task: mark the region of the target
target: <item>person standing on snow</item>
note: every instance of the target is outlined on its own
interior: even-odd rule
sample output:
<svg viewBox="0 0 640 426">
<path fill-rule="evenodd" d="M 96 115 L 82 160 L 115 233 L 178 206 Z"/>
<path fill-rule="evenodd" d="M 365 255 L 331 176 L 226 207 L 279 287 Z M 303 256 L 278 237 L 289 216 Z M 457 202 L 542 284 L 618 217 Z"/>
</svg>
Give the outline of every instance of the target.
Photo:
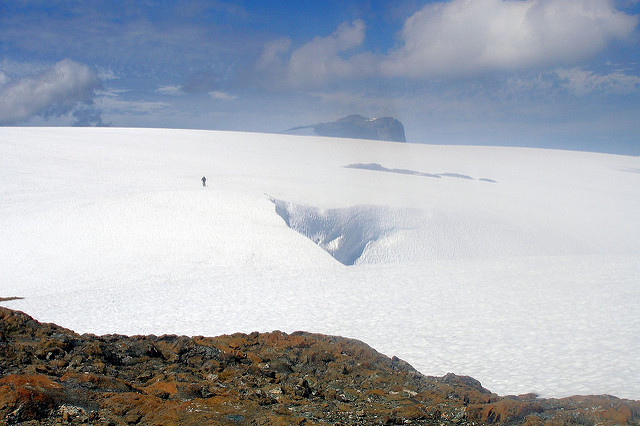
<svg viewBox="0 0 640 426">
<path fill-rule="evenodd" d="M 206 188 L 206 178 L 204 175 L 201 180 L 204 188 L 205 186 Z"/>
</svg>

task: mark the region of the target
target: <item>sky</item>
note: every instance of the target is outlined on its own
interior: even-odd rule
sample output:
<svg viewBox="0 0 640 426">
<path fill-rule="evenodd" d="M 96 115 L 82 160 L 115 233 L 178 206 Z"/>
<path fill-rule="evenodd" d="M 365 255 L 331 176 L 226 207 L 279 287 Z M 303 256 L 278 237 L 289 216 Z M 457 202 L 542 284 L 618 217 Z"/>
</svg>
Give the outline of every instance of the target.
<svg viewBox="0 0 640 426">
<path fill-rule="evenodd" d="M 281 1 L 237 0 L 233 1 L 5 0 L 0 2 L 0 126 L 97 126 L 183 128 L 279 133 L 293 127 L 328 122 L 354 113 L 370 117 L 391 116 L 403 122 L 408 142 L 436 144 L 500 145 L 583 150 L 640 156 L 640 0 L 513 0 L 383 1 L 369 0 Z"/>
</svg>

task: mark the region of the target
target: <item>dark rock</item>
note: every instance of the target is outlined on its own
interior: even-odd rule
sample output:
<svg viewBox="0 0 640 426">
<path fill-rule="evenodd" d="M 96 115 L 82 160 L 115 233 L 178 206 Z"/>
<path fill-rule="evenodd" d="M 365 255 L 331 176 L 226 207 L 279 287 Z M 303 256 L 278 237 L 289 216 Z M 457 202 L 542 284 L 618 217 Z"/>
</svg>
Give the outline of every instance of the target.
<svg viewBox="0 0 640 426">
<path fill-rule="evenodd" d="M 406 142 L 404 128 L 401 122 L 391 117 L 373 118 L 368 118 L 358 115 L 351 115 L 333 122 L 317 124 L 313 128 L 316 134 L 322 136 L 350 138 L 389 141 Z"/>
<path fill-rule="evenodd" d="M 404 127 L 400 121 L 391 117 L 373 118 L 368 118 L 358 115 L 351 115 L 332 122 L 315 124 L 314 125 L 295 127 L 286 131 L 286 133 L 301 134 L 311 134 L 309 129 L 313 129 L 313 134 L 321 136 L 376 140 L 387 141 L 406 142 Z"/>
<path fill-rule="evenodd" d="M 479 424 L 496 423 L 519 424 L 640 424 L 640 402 L 624 400 L 609 396 L 593 396 L 558 399 L 541 399 L 532 394 L 502 397 L 492 393 L 471 377 L 449 374 L 440 378 L 424 376 L 398 357 L 388 358 L 357 340 L 300 332 L 289 334 L 280 332 L 241 334 L 211 338 L 176 336 L 107 336 L 79 335 L 52 324 L 41 324 L 22 313 L 0 308 L 0 414 L 0 424 L 27 423 L 49 425 L 62 423 L 119 424 L 345 424 Z"/>
</svg>

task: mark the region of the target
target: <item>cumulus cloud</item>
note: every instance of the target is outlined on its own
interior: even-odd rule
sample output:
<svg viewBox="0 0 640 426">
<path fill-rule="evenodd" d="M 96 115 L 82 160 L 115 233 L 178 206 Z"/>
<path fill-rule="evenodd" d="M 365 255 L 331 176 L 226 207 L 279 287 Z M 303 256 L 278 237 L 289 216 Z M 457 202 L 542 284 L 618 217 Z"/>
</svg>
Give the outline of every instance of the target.
<svg viewBox="0 0 640 426">
<path fill-rule="evenodd" d="M 316 88 L 331 82 L 367 77 L 405 78 L 424 79 L 432 77 L 463 77 L 486 72 L 555 69 L 559 67 L 571 68 L 601 51 L 613 40 L 630 37 L 638 24 L 638 17 L 630 15 L 616 9 L 612 0 L 449 0 L 429 3 L 406 20 L 398 37 L 398 48 L 379 54 L 357 52 L 365 40 L 365 23 L 360 20 L 342 23 L 330 36 L 316 38 L 290 52 L 291 40 L 284 38 L 266 43 L 256 65 L 257 70 L 271 77 L 268 83 L 297 88 Z"/>
<path fill-rule="evenodd" d="M 388 76 L 407 76 L 417 78 L 435 75 L 467 75 L 477 72 L 500 70 L 516 70 L 525 68 L 576 63 L 601 51 L 612 39 L 628 37 L 636 27 L 638 19 L 615 9 L 610 0 L 453 0 L 449 2 L 430 3 L 406 21 L 401 32 L 402 46 L 391 52 L 381 64 L 381 74 Z"/>
<path fill-rule="evenodd" d="M 55 64 L 50 68 L 38 75 L 26 77 L 7 83 L 0 92 L 0 124 L 11 124 L 26 120 L 37 115 L 47 118 L 66 114 L 78 109 L 83 110 L 76 119 L 84 120 L 89 117 L 88 110 L 93 103 L 95 92 L 100 86 L 100 81 L 94 71 L 85 65 L 66 59 Z M 95 119 L 95 110 L 92 115 Z"/>
<path fill-rule="evenodd" d="M 290 39 L 285 38 L 266 43 L 256 67 L 259 70 L 284 75 L 287 85 L 295 87 L 311 87 L 320 85 L 334 79 L 349 79 L 363 76 L 363 74 L 370 74 L 373 68 L 372 56 L 368 54 L 357 54 L 349 55 L 349 51 L 361 46 L 365 37 L 365 24 L 362 20 L 342 23 L 331 35 L 324 37 L 315 37 L 309 42 L 292 51 L 287 60 L 287 55 L 291 43 Z"/>
<path fill-rule="evenodd" d="M 309 78 L 315 80 L 322 80 L 329 76 L 343 76 L 352 72 L 346 60 L 342 59 L 338 54 L 347 50 L 361 45 L 365 36 L 365 26 L 363 21 L 359 20 L 350 23 L 342 23 L 334 33 L 327 37 L 317 37 L 293 52 L 289 62 L 289 74 L 296 79 L 302 79 Z"/>
<path fill-rule="evenodd" d="M 265 44 L 263 51 L 257 63 L 257 70 L 266 70 L 272 68 L 280 68 L 283 64 L 283 57 L 289 50 L 292 41 L 288 38 L 281 38 L 276 40 L 270 41 Z"/>
</svg>

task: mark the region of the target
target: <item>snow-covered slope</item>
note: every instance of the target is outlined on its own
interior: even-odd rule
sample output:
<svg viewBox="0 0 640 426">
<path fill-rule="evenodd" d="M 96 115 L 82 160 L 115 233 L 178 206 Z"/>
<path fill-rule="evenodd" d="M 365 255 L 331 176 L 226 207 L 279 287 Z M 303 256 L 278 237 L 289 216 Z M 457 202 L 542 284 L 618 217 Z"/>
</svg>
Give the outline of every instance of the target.
<svg viewBox="0 0 640 426">
<path fill-rule="evenodd" d="M 293 136 L 176 130 L 124 129 L 0 128 L 0 296 L 24 296 L 5 305 L 83 333 L 169 333 L 214 335 L 238 331 L 303 330 L 360 338 L 384 353 L 401 357 L 426 374 L 441 375 L 449 371 L 474 376 L 490 389 L 501 394 L 535 392 L 548 396 L 602 392 L 640 400 L 640 315 L 636 314 L 640 291 L 640 158 L 576 152 L 494 147 L 449 147 Z M 204 174 L 208 180 L 204 189 L 199 180 Z"/>
</svg>

